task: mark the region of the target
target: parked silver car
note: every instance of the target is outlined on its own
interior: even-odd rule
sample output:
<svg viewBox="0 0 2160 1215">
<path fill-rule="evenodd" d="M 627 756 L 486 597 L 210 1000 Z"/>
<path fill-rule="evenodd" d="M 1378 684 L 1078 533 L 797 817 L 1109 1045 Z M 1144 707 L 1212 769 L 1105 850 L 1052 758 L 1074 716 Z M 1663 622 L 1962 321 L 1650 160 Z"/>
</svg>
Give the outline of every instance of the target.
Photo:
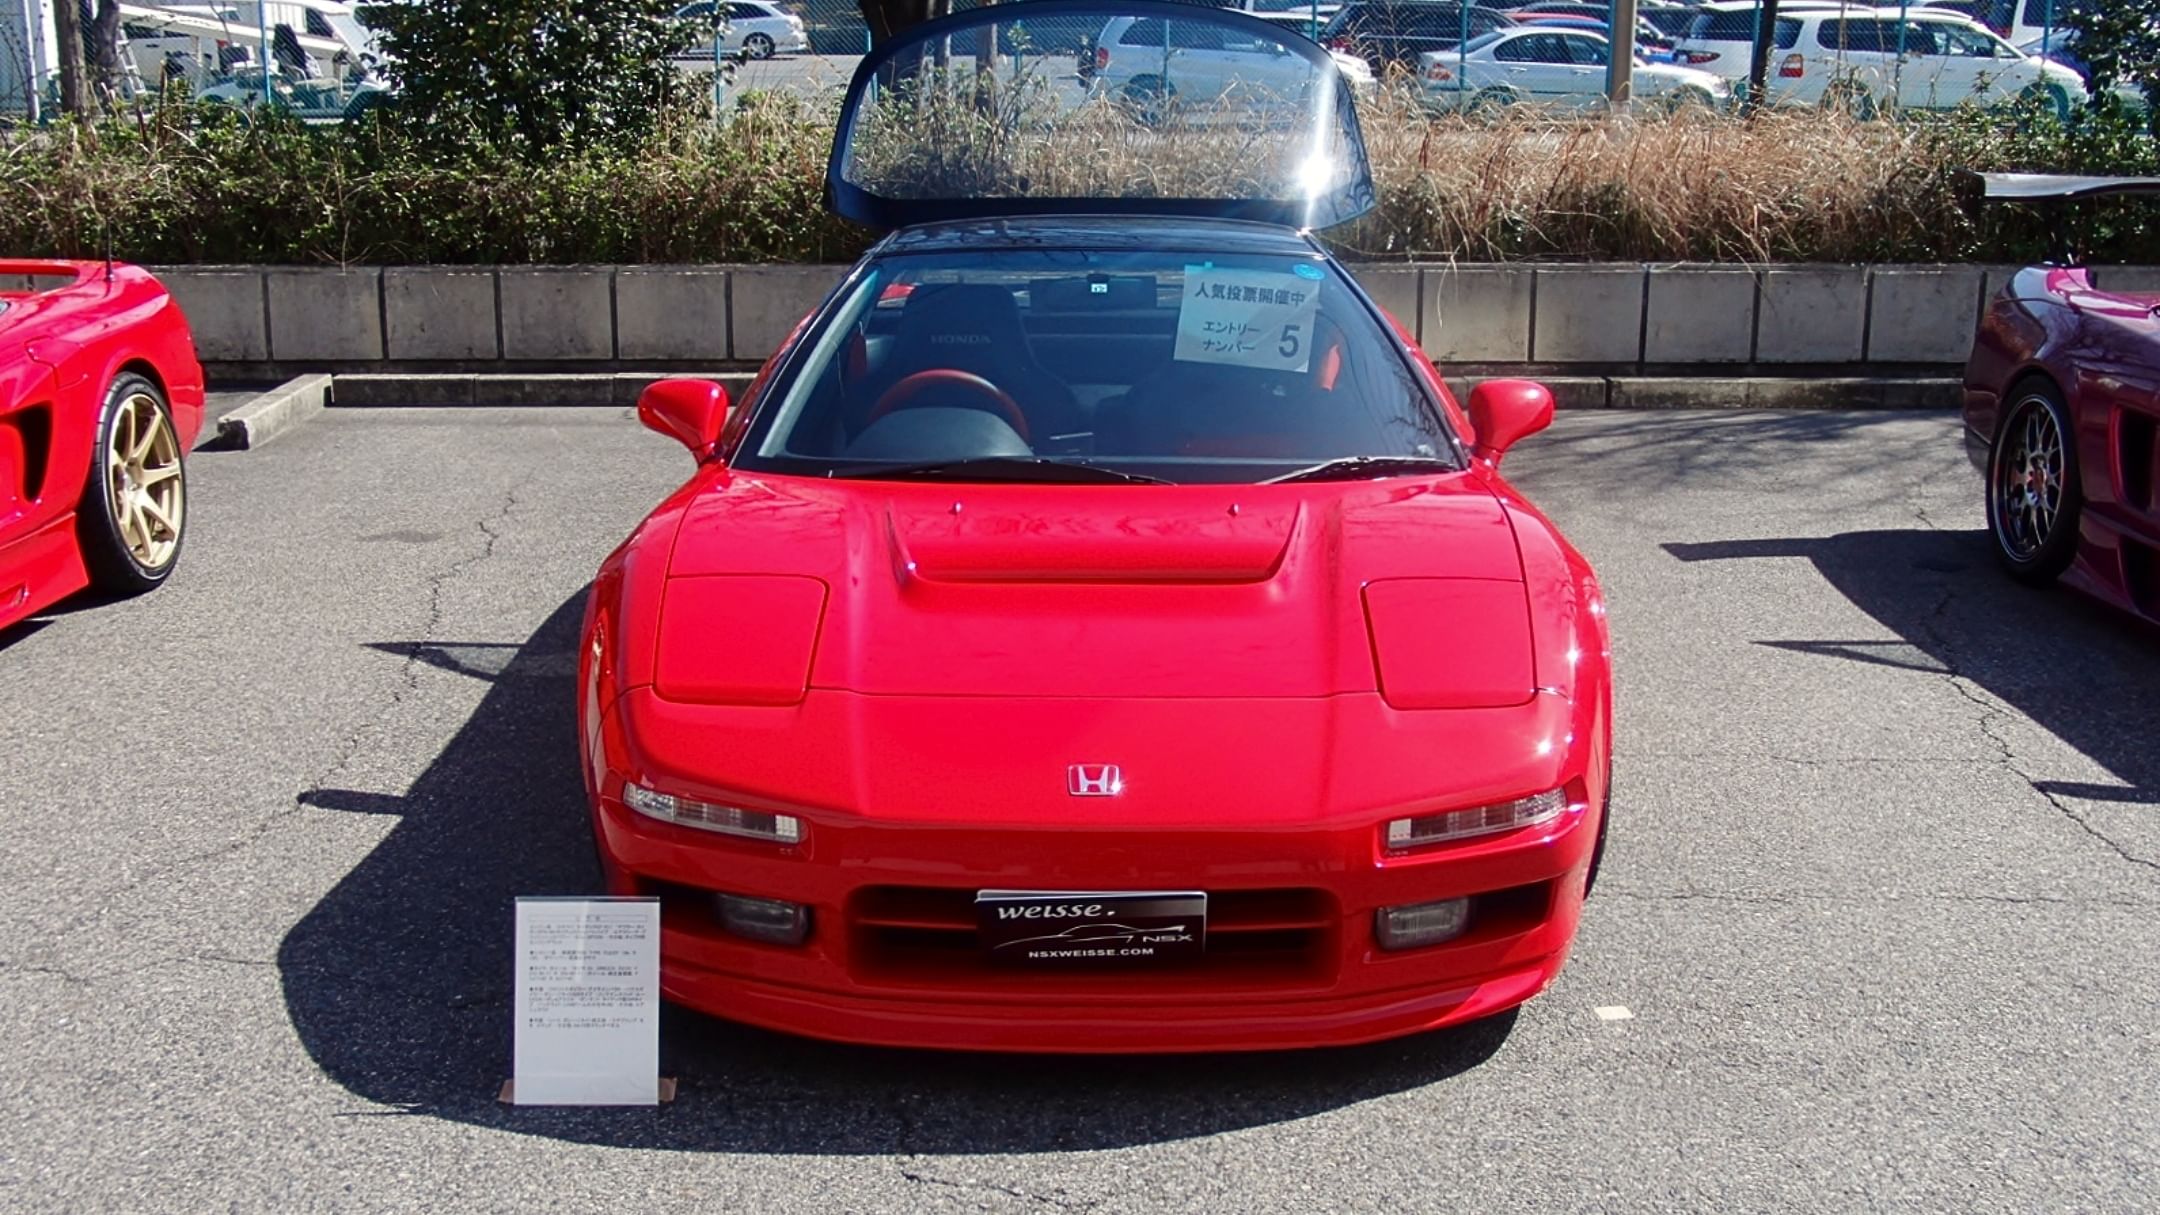
<svg viewBox="0 0 2160 1215">
<path fill-rule="evenodd" d="M 1422 102 L 1433 111 L 1493 109 L 1522 103 L 1562 109 L 1590 109 L 1606 105 L 1606 76 L 1611 44 L 1604 35 L 1587 31 L 1528 26 L 1491 31 L 1456 50 L 1421 54 L 1418 77 Z M 1638 55 L 1632 71 L 1632 92 L 1638 102 L 1723 109 L 1731 103 L 1731 86 L 1722 78 L 1697 70 L 1643 61 Z"/>
</svg>

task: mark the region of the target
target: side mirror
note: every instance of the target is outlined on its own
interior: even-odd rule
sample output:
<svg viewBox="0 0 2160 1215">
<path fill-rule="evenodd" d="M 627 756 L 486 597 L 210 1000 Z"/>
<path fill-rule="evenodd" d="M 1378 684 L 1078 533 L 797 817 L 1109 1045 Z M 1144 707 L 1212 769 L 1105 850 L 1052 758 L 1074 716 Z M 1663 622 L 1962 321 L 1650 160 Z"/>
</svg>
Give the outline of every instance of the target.
<svg viewBox="0 0 2160 1215">
<path fill-rule="evenodd" d="M 1470 394 L 1468 412 L 1476 433 L 1473 456 L 1490 466 L 1497 466 L 1505 452 L 1518 441 L 1549 426 L 1553 418 L 1554 402 L 1550 389 L 1531 381 L 1502 379 L 1483 382 L 1475 386 Z"/>
<path fill-rule="evenodd" d="M 705 379 L 671 378 L 653 382 L 641 392 L 637 406 L 639 419 L 645 427 L 680 441 L 701 461 L 711 452 L 725 423 L 729 407 L 727 391 L 720 383 Z"/>
</svg>

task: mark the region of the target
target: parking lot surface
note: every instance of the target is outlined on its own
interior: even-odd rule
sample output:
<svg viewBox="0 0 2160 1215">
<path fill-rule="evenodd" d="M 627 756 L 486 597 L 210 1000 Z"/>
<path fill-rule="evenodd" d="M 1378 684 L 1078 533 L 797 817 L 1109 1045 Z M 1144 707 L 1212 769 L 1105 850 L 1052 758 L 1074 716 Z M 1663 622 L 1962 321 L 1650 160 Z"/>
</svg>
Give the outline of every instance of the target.
<svg viewBox="0 0 2160 1215">
<path fill-rule="evenodd" d="M 2152 1203 L 2160 1160 L 2160 639 L 2066 595 L 2016 589 L 1992 567 L 1953 417 L 1873 414 L 1570 414 L 1511 455 L 1509 469 L 1598 565 L 1611 601 L 1619 690 L 1612 848 L 1567 972 L 1516 1017 L 1360 1050 L 1257 1057 L 1064 1061 L 877 1051 L 804 1042 L 669 1010 L 661 1055 L 682 1096 L 661 1109 L 544 1111 L 494 1101 L 509 1064 L 510 899 L 594 889 L 573 741 L 572 654 L 584 583 L 601 558 L 690 464 L 621 409 L 332 411 L 263 450 L 194 457 L 189 548 L 168 587 L 128 603 L 83 604 L 0 636 L 0 924 L 1 1207 L 13 1210 L 1387 1211 L 1391 1210 L 2137 1208 Z"/>
</svg>

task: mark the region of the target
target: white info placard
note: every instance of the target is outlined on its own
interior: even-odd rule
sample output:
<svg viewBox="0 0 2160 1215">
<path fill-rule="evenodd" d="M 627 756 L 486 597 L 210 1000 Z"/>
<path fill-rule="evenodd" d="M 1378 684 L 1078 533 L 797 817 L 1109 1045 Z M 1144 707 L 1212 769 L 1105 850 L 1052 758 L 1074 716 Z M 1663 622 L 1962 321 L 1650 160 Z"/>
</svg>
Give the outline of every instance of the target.
<svg viewBox="0 0 2160 1215">
<path fill-rule="evenodd" d="M 1294 273 L 1187 265 L 1173 356 L 1178 361 L 1222 363 L 1302 374 L 1308 367 L 1320 282 Z"/>
<path fill-rule="evenodd" d="M 518 1105 L 649 1105 L 658 1103 L 659 947 L 659 901 L 647 898 L 519 898 L 516 902 L 516 954 L 514 972 L 514 1076 L 510 1098 Z"/>
</svg>

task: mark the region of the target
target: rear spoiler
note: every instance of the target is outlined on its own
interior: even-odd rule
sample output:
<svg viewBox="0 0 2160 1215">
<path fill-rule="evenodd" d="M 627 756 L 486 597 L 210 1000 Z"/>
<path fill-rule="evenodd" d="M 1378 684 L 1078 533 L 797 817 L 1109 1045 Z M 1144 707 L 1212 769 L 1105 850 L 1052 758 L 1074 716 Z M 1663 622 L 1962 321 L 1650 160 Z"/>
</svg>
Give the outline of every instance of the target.
<svg viewBox="0 0 2160 1215">
<path fill-rule="evenodd" d="M 2123 177 L 2022 173 L 1964 173 L 1966 207 L 1970 212 L 1982 204 L 2019 202 L 2044 206 L 2051 227 L 2052 261 L 2062 265 L 2076 265 L 2080 260 L 2070 234 L 2064 208 L 2059 204 L 2122 195 L 2149 195 L 2160 197 L 2160 177 Z"/>
<path fill-rule="evenodd" d="M 2039 201 L 2076 200 L 2120 194 L 2160 194 L 2160 177 L 2121 177 L 2018 173 L 1976 173 L 1982 184 L 1981 197 L 1987 201 Z"/>
</svg>

